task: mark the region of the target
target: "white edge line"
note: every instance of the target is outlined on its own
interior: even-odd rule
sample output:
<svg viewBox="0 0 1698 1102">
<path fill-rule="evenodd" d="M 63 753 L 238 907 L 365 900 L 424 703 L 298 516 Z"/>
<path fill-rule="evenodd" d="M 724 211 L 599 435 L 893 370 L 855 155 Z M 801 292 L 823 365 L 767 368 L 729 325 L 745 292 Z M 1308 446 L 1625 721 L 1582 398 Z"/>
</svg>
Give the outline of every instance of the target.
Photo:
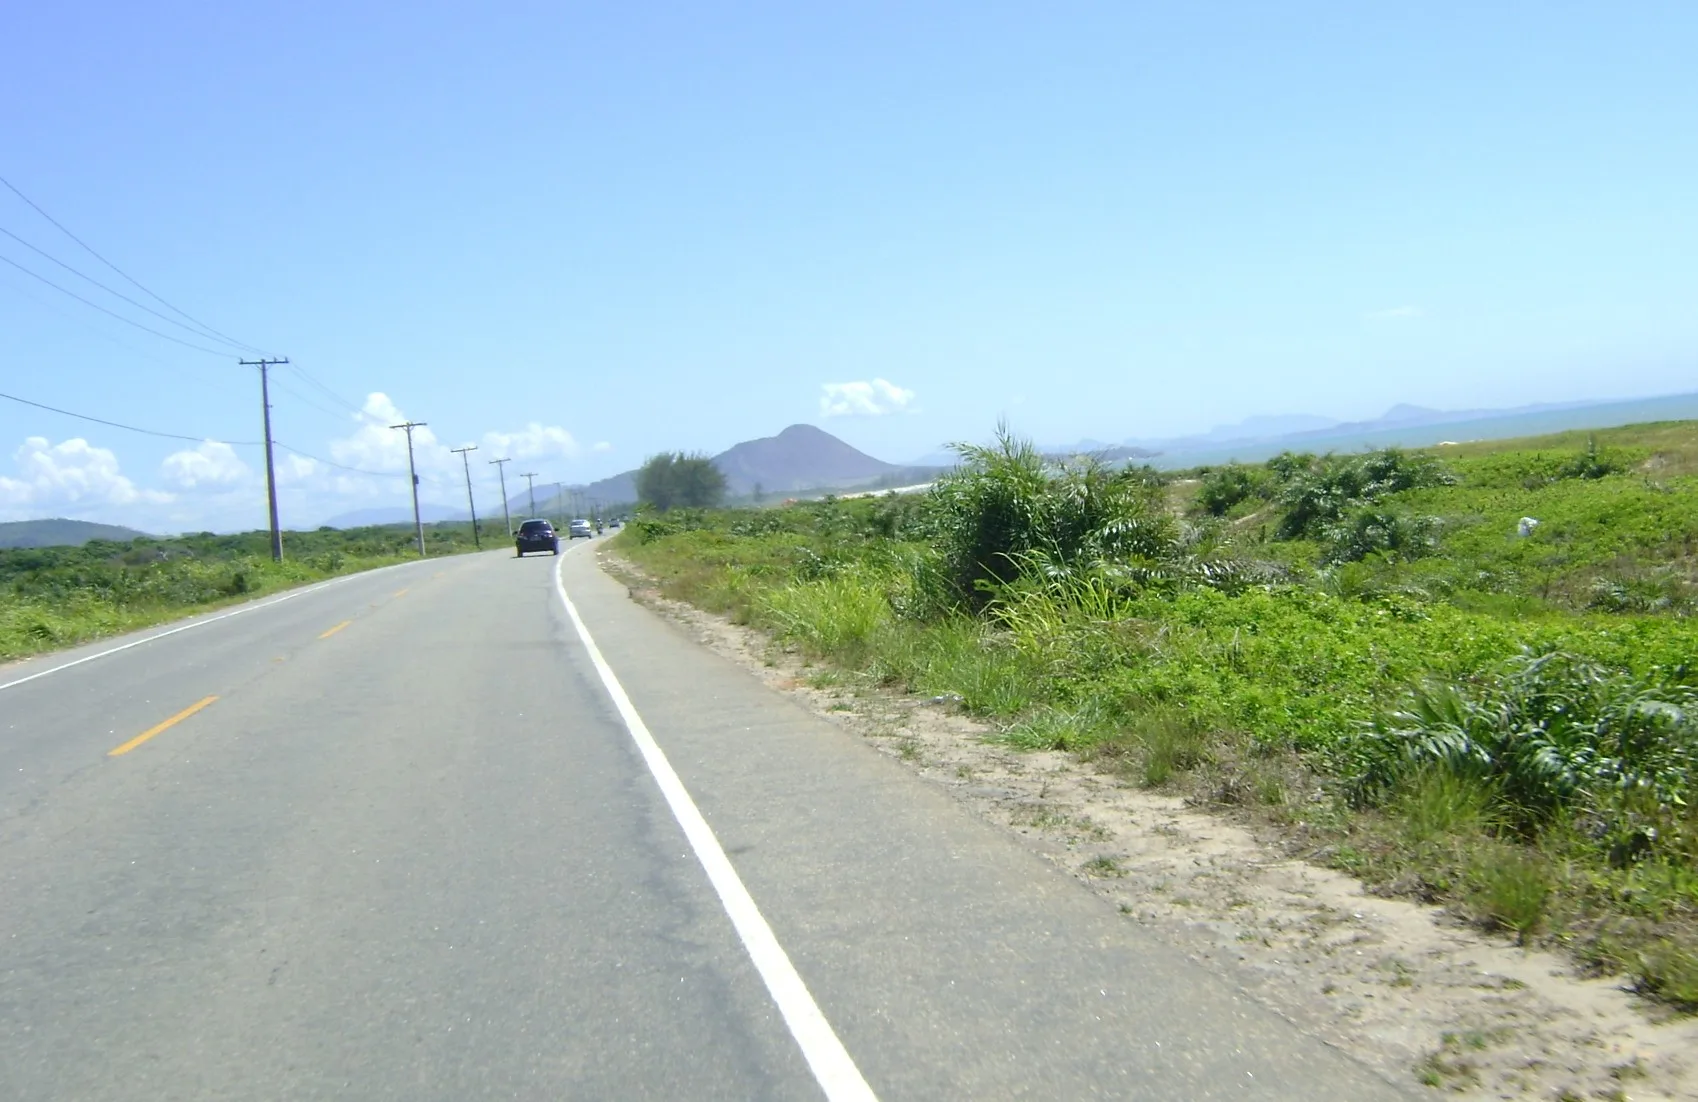
<svg viewBox="0 0 1698 1102">
<path fill-rule="evenodd" d="M 553 571 L 556 591 L 603 684 L 703 868 L 816 1079 L 830 1102 L 876 1102 L 876 1097 L 820 1009 L 735 870 L 712 831 L 600 651 L 566 591 L 561 573 L 564 555 Z"/>
<path fill-rule="evenodd" d="M 401 563 L 371 571 L 362 571 L 292 590 L 272 598 L 243 605 L 239 608 L 184 624 L 43 670 L 22 678 L 0 684 L 0 692 L 86 663 L 91 662 L 183 632 L 271 606 L 354 579 L 401 567 L 415 565 L 414 563 Z"/>
</svg>

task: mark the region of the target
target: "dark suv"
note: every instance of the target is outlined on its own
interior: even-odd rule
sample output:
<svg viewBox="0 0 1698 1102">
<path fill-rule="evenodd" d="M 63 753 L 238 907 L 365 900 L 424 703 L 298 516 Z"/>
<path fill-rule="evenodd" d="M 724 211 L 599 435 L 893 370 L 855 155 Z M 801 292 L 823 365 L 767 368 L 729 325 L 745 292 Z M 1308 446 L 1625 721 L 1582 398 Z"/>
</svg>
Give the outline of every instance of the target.
<svg viewBox="0 0 1698 1102">
<path fill-rule="evenodd" d="M 522 521 L 515 538 L 517 554 L 521 557 L 529 552 L 547 551 L 558 556 L 560 544 L 558 536 L 549 521 L 540 518 Z"/>
</svg>

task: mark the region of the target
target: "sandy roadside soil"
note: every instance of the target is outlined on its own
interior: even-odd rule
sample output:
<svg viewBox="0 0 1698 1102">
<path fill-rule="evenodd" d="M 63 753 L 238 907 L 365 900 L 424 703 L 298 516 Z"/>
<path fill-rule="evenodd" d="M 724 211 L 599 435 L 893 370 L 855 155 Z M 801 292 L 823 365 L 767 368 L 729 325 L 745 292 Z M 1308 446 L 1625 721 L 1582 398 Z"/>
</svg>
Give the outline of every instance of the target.
<svg viewBox="0 0 1698 1102">
<path fill-rule="evenodd" d="M 1291 858 L 1231 821 L 1190 806 L 1181 798 L 1145 791 L 1062 752 L 1016 752 L 983 739 L 990 730 L 942 702 L 862 687 L 836 686 L 759 632 L 661 596 L 638 568 L 614 554 L 599 552 L 602 568 L 625 583 L 634 599 L 662 614 L 698 642 L 738 662 L 767 684 L 870 741 L 1116 904 L 1123 915 L 1218 971 L 1283 1016 L 1382 1070 L 1461 1098 L 1698 1100 L 1698 1020 L 1670 1018 L 1611 979 L 1584 979 L 1570 962 L 1460 924 L 1439 908 L 1369 894 L 1351 876 Z"/>
</svg>

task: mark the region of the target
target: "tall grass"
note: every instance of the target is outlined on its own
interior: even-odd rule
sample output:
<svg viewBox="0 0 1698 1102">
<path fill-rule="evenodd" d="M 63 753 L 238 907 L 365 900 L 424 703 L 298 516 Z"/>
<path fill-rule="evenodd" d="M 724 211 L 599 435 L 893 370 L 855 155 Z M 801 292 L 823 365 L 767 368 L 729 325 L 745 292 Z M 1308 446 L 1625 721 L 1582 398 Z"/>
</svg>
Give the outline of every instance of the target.
<svg viewBox="0 0 1698 1102">
<path fill-rule="evenodd" d="M 761 601 L 767 622 L 774 626 L 780 637 L 795 642 L 812 657 L 831 657 L 858 667 L 865 662 L 880 631 L 893 620 L 891 606 L 884 589 L 862 571 L 848 570 L 817 580 L 805 581 L 765 594 Z"/>
</svg>

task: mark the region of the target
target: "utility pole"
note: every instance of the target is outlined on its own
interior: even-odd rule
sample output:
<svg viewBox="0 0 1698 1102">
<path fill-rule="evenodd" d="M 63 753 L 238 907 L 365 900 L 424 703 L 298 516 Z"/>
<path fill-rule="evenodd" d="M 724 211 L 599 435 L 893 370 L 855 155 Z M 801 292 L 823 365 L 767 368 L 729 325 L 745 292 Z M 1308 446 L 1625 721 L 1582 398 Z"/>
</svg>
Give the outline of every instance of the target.
<svg viewBox="0 0 1698 1102">
<path fill-rule="evenodd" d="M 458 449 L 450 449 L 453 453 L 461 454 L 465 473 L 468 496 L 468 502 L 474 534 L 474 543 L 476 548 L 481 550 L 481 540 L 478 530 L 478 525 L 469 472 L 469 464 L 468 453 L 473 450 L 479 450 L 477 445 L 469 445 Z"/>
<path fill-rule="evenodd" d="M 497 465 L 500 478 L 501 491 L 504 519 L 510 538 L 513 536 L 504 477 L 504 465 L 511 461 L 510 457 L 487 461 L 493 465 Z"/>
<path fill-rule="evenodd" d="M 418 492 L 419 481 L 414 461 L 413 442 L 413 429 L 420 427 L 425 427 L 427 423 L 409 421 L 403 424 L 389 426 L 393 429 L 402 429 L 406 430 L 410 472 L 412 484 L 412 495 L 418 551 L 421 558 L 426 556 Z"/>
<path fill-rule="evenodd" d="M 564 496 L 561 482 L 554 483 L 556 490 L 556 509 L 565 512 L 565 508 L 561 503 Z M 571 517 L 568 512 L 568 515 L 562 516 L 561 519 L 569 521 Z"/>
<path fill-rule="evenodd" d="M 534 492 L 534 478 L 537 477 L 538 472 L 525 472 L 521 476 L 527 478 L 530 507 L 530 512 L 532 517 L 537 516 Z"/>
<path fill-rule="evenodd" d="M 278 511 L 273 453 L 268 382 L 268 368 L 273 365 L 290 363 L 287 358 L 262 358 L 255 361 L 239 360 L 239 364 L 246 366 L 257 366 L 260 370 L 262 386 L 262 399 L 271 549 L 273 560 L 280 562 L 282 558 L 282 545 Z"/>
</svg>

